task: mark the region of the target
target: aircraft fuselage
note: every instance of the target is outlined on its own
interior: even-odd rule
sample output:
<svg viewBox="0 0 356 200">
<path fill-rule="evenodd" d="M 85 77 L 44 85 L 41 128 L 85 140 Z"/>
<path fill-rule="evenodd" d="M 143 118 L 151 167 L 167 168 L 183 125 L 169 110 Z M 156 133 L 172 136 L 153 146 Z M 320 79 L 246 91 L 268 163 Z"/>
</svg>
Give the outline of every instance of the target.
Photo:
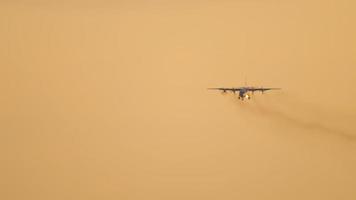
<svg viewBox="0 0 356 200">
<path fill-rule="evenodd" d="M 240 90 L 239 93 L 239 97 L 238 98 L 242 100 L 246 99 L 250 99 L 250 95 L 249 97 L 247 88 L 244 88 Z"/>
</svg>

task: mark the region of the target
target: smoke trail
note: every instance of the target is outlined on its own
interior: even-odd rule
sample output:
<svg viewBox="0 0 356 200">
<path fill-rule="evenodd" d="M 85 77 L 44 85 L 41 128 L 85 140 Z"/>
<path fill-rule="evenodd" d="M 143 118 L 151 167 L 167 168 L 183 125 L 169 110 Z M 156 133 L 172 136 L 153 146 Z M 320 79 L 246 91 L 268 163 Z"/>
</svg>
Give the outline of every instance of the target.
<svg viewBox="0 0 356 200">
<path fill-rule="evenodd" d="M 277 103 L 277 107 L 273 102 L 264 103 L 264 101 L 255 98 L 245 103 L 238 102 L 239 107 L 248 111 L 259 115 L 263 115 L 272 119 L 281 121 L 289 124 L 295 127 L 300 128 L 306 130 L 313 130 L 317 132 L 324 133 L 341 137 L 345 139 L 352 140 L 356 140 L 356 135 L 354 135 L 350 132 L 337 128 L 332 127 L 326 122 L 321 120 L 321 117 L 314 117 L 316 118 L 311 117 L 312 112 L 314 114 L 314 110 L 317 109 L 321 115 L 320 109 L 315 108 L 313 109 L 302 102 L 298 102 L 296 98 L 292 101 L 287 101 L 283 103 L 279 102 Z M 301 116 L 298 115 L 298 110 L 302 110 L 307 113 L 305 113 Z M 288 106 L 288 112 L 281 108 L 281 105 Z"/>
<path fill-rule="evenodd" d="M 326 123 L 314 121 L 310 120 L 312 119 L 305 118 L 304 120 L 298 117 L 294 114 L 285 112 L 280 109 L 272 108 L 265 106 L 261 104 L 257 101 L 256 100 L 254 105 L 256 109 L 256 111 L 260 114 L 261 114 L 272 117 L 278 120 L 282 120 L 290 124 L 303 129 L 309 130 L 313 130 L 324 133 L 340 136 L 347 139 L 352 140 L 356 139 L 356 136 L 346 131 L 331 127 L 326 125 Z"/>
<path fill-rule="evenodd" d="M 295 110 L 302 111 L 306 111 L 308 115 L 309 114 L 312 114 L 318 117 L 318 118 L 322 117 L 323 118 L 328 117 L 336 119 L 338 119 L 338 121 L 348 120 L 352 120 L 356 119 L 355 111 L 348 110 L 348 112 L 333 109 L 329 107 L 326 108 L 319 105 L 313 104 L 309 102 L 307 102 L 303 99 L 294 94 L 284 92 L 282 93 L 276 94 L 278 98 L 268 98 L 268 96 L 266 96 L 265 100 L 269 100 L 272 103 L 282 106 L 294 109 Z"/>
</svg>

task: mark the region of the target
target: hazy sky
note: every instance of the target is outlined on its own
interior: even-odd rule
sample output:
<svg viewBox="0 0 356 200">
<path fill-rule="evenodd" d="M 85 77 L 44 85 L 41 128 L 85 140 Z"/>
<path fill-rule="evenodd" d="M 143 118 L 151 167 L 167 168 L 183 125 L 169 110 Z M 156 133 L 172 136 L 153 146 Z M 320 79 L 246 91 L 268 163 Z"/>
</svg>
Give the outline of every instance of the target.
<svg viewBox="0 0 356 200">
<path fill-rule="evenodd" d="M 271 0 L 180 1 L 146 0 L 122 1 L 76 0 L 72 1 L 8 0 L 0 2 L 0 177 L 0 199 L 13 200 L 113 199 L 132 200 L 216 199 L 275 200 L 295 199 L 356 200 L 356 36 L 356 2 L 351 0 L 323 0 L 293 1 Z M 250 102 L 240 102 L 232 95 L 223 95 L 205 88 L 241 86 L 246 81 L 251 86 L 281 87 L 283 91 L 273 91 L 262 95 L 256 93 Z"/>
</svg>

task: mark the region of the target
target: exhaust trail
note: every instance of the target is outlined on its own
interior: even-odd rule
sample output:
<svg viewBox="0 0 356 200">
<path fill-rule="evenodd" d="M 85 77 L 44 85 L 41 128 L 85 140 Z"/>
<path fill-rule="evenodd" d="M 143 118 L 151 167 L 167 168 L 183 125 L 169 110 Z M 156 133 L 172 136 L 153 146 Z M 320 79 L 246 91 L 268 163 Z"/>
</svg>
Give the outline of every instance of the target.
<svg viewBox="0 0 356 200">
<path fill-rule="evenodd" d="M 303 119 L 299 118 L 291 113 L 288 113 L 281 110 L 270 108 L 261 104 L 257 102 L 255 104 L 256 109 L 259 111 L 260 115 L 261 114 L 273 117 L 275 119 L 279 120 L 283 120 L 288 123 L 297 127 L 308 130 L 314 130 L 319 132 L 324 133 L 330 134 L 343 137 L 343 138 L 351 140 L 355 140 L 356 139 L 356 135 L 354 135 L 346 131 L 339 129 L 330 127 L 326 125 L 326 123 L 319 122 L 306 118 Z"/>
<path fill-rule="evenodd" d="M 298 97 L 298 95 L 286 93 L 286 92 L 281 93 L 283 94 L 275 94 L 279 96 L 277 98 L 273 98 L 266 96 L 265 100 L 270 102 L 268 103 L 278 104 L 278 105 L 299 111 L 300 112 L 305 110 L 306 114 L 311 114 L 319 118 L 324 118 L 326 117 L 333 118 L 338 121 L 354 121 L 356 118 L 356 110 L 343 110 L 327 107 L 322 107 L 319 105 L 314 104 L 306 101 L 302 98 Z"/>
<path fill-rule="evenodd" d="M 348 140 L 356 140 L 356 136 L 351 131 L 347 131 L 336 127 L 331 127 L 336 124 L 329 125 L 329 123 L 325 121 L 322 121 L 322 118 L 317 116 L 313 117 L 312 115 L 314 111 L 307 106 L 301 102 L 300 103 L 295 100 L 291 104 L 290 102 L 284 103 L 278 103 L 277 105 L 272 103 L 265 103 L 264 100 L 260 100 L 256 98 L 252 98 L 249 102 L 243 102 L 245 103 L 238 102 L 239 107 L 245 109 L 249 112 L 267 117 L 274 120 L 286 123 L 297 128 L 303 129 L 308 131 L 312 131 L 338 136 Z M 281 106 L 288 106 L 289 110 L 282 109 Z M 302 116 L 298 110 L 303 110 L 304 114 L 303 112 Z M 315 108 L 316 109 L 320 111 L 321 109 Z"/>
</svg>

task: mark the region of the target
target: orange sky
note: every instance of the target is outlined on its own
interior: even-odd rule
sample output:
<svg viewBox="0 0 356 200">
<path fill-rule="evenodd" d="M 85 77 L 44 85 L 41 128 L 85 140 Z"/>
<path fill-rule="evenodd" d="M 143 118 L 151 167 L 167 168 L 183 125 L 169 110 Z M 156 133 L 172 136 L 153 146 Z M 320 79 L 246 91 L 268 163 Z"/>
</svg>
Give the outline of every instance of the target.
<svg viewBox="0 0 356 200">
<path fill-rule="evenodd" d="M 350 0 L 273 1 L 261 0 L 217 1 L 211 0 L 173 1 L 112 1 L 84 0 L 64 1 L 16 0 L 0 2 L 0 92 L 0 159 L 0 199 L 44 199 L 125 199 L 129 200 L 188 199 L 243 199 L 247 200 L 310 199 L 356 199 L 356 88 L 356 53 L 355 2 Z M 205 89 L 209 87 L 243 86 L 245 77 L 249 85 L 282 88 L 283 90 L 254 95 L 251 101 L 239 102 L 236 97 Z"/>
</svg>

